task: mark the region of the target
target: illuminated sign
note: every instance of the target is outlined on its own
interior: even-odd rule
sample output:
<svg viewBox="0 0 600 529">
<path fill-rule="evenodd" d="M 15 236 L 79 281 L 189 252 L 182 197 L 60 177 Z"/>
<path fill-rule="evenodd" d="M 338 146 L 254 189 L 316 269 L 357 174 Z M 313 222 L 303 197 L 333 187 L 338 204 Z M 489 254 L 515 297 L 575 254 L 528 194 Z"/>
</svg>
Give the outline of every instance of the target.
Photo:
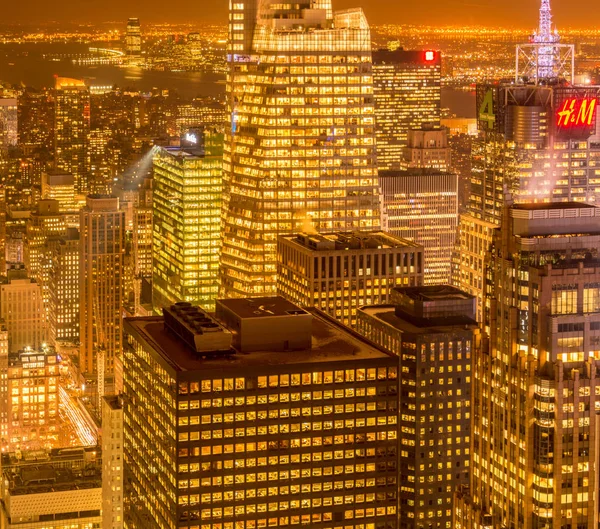
<svg viewBox="0 0 600 529">
<path fill-rule="evenodd" d="M 186 141 L 192 144 L 196 145 L 198 141 L 196 135 L 188 132 L 189 133 L 186 133 L 184 137 L 185 141 Z"/>
<path fill-rule="evenodd" d="M 597 102 L 597 98 L 566 98 L 557 113 L 557 128 L 566 128 L 591 127 L 595 125 L 595 118 Z"/>
<path fill-rule="evenodd" d="M 487 123 L 487 128 L 492 129 L 496 121 L 496 116 L 494 111 L 494 107 L 493 90 L 489 89 L 486 93 L 480 106 L 479 111 L 479 121 Z"/>
<path fill-rule="evenodd" d="M 429 62 L 434 61 L 435 59 L 435 52 L 431 50 L 427 50 L 429 51 L 425 51 L 425 60 Z"/>
</svg>

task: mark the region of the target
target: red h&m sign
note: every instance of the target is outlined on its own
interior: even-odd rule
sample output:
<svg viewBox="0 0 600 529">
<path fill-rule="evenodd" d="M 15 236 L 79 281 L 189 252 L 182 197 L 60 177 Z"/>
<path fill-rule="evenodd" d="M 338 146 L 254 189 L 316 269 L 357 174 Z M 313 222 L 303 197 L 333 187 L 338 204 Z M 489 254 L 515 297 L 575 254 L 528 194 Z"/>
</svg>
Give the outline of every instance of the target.
<svg viewBox="0 0 600 529">
<path fill-rule="evenodd" d="M 564 100 L 561 108 L 557 111 L 557 127 L 567 129 L 583 127 L 591 127 L 595 126 L 595 122 L 597 98 L 568 98 Z"/>
</svg>

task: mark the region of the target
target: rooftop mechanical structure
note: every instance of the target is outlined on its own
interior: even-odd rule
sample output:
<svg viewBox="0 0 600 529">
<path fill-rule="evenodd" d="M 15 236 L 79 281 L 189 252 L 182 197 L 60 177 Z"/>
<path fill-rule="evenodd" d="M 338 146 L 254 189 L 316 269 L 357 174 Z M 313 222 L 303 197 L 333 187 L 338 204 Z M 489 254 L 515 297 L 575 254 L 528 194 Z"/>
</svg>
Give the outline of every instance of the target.
<svg viewBox="0 0 600 529">
<path fill-rule="evenodd" d="M 529 43 L 517 45 L 516 58 L 515 83 L 554 84 L 563 79 L 571 83 L 574 81 L 574 45 L 560 43 L 560 36 L 556 28 L 552 29 L 552 18 L 550 0 L 541 0 L 539 27 L 537 31 L 532 35 Z"/>
</svg>

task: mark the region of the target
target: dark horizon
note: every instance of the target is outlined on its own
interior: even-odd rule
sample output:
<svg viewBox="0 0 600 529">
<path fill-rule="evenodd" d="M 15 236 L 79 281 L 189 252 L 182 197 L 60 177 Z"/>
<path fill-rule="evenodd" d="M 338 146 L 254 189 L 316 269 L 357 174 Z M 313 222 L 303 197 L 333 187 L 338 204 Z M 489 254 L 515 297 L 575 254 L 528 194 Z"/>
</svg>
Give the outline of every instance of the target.
<svg viewBox="0 0 600 529">
<path fill-rule="evenodd" d="M 101 23 L 112 22 L 137 16 L 143 22 L 157 23 L 162 22 L 201 24 L 227 23 L 227 3 L 223 0 L 204 0 L 187 4 L 180 3 L 180 9 L 173 9 L 172 4 L 156 0 L 131 0 L 124 2 L 109 0 L 101 4 L 89 1 L 67 0 L 51 3 L 41 0 L 29 0 L 25 9 L 22 4 L 8 3 L 4 8 L 4 25 L 17 24 L 39 24 L 45 22 Z M 489 0 L 432 0 L 426 10 L 420 5 L 403 1 L 390 6 L 388 0 L 333 0 L 334 9 L 363 8 L 371 24 L 378 25 L 386 24 L 449 25 L 504 27 L 527 29 L 537 27 L 539 0 L 529 0 L 525 3 L 515 0 L 500 2 Z M 567 0 L 553 0 L 552 5 L 554 21 L 559 29 L 571 27 L 586 28 L 597 27 L 597 21 L 600 17 L 600 4 L 595 0 L 580 0 L 574 10 L 573 4 Z"/>
</svg>

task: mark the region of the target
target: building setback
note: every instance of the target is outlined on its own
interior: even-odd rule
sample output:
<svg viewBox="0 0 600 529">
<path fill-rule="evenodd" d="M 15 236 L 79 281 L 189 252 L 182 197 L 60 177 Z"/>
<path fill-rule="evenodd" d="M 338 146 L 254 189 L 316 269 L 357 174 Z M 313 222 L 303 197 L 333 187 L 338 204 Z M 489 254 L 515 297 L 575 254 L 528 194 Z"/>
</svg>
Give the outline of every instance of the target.
<svg viewBox="0 0 600 529">
<path fill-rule="evenodd" d="M 163 317 L 125 319 L 126 347 L 124 357 L 124 447 L 126 495 L 137 500 L 125 503 L 125 527 L 189 528 L 202 524 L 208 529 L 238 526 L 246 529 L 307 525 L 315 529 L 343 527 L 397 527 L 397 455 L 398 358 L 381 351 L 325 315 L 303 310 L 281 297 L 217 300 L 216 319 L 184 302 L 165 309 Z"/>
</svg>

